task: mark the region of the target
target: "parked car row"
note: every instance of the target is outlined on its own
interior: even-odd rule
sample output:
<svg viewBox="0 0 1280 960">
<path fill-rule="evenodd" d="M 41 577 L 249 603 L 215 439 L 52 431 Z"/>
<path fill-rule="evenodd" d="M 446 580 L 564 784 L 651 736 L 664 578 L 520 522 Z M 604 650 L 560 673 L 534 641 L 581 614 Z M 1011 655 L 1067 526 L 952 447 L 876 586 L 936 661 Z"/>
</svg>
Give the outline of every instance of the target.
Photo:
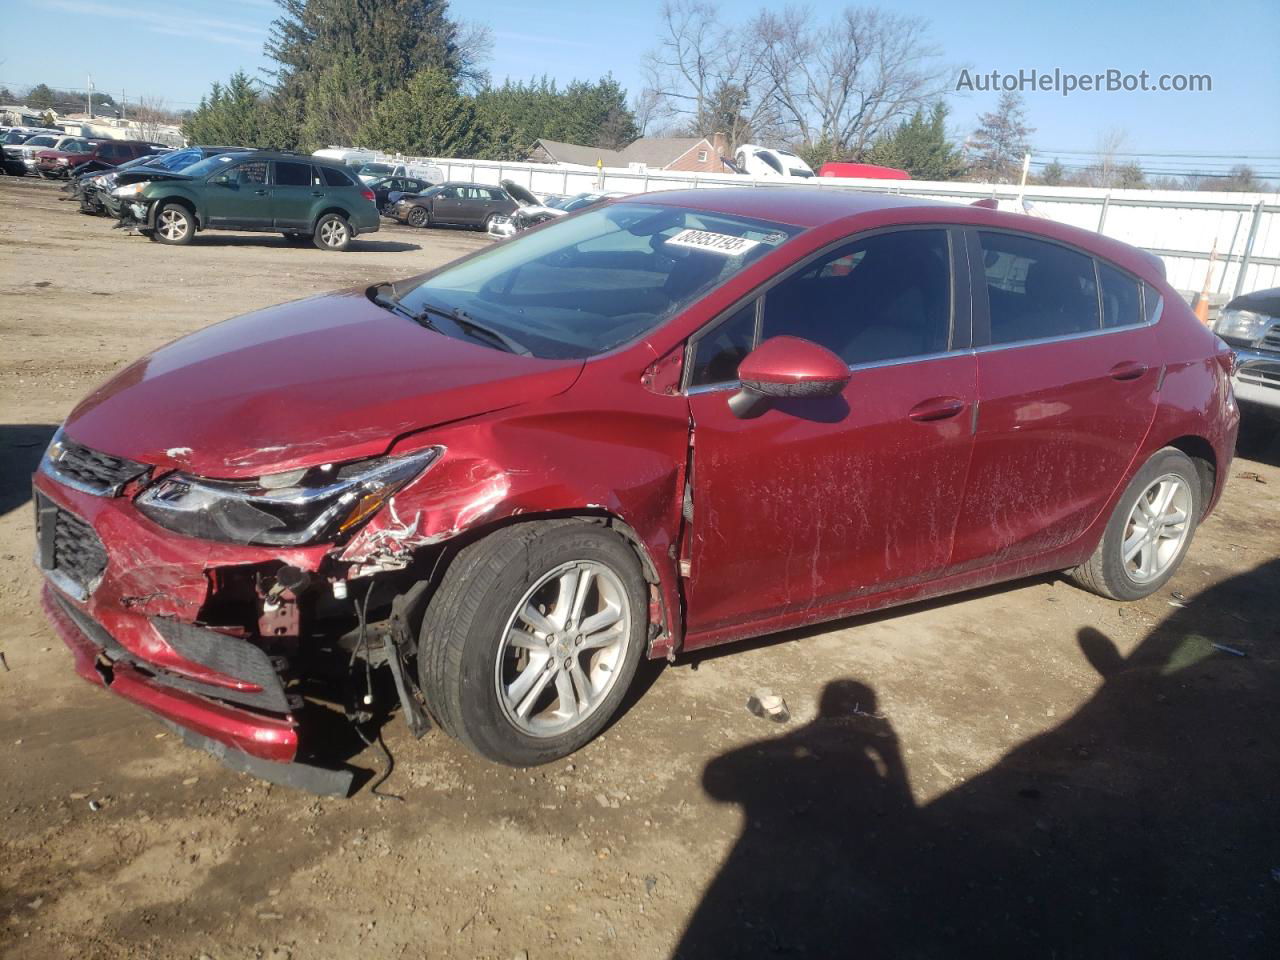
<svg viewBox="0 0 1280 960">
<path fill-rule="evenodd" d="M 164 145 L 143 141 L 90 138 L 49 130 L 34 130 L 30 128 L 12 128 L 4 136 L 4 173 L 15 176 L 34 175 L 52 179 L 67 179 L 90 169 L 108 169 L 136 159 L 168 153 L 171 148 Z"/>
<path fill-rule="evenodd" d="M 198 232 L 209 230 L 277 232 L 292 242 L 311 242 L 324 251 L 345 251 L 356 236 L 378 231 L 380 222 L 374 194 L 346 165 L 301 154 L 231 146 L 199 146 L 180 149 L 159 157 L 142 157 L 109 170 L 89 173 L 72 181 L 66 189 L 78 200 L 82 213 L 107 216 L 159 243 L 188 245 Z"/>
</svg>

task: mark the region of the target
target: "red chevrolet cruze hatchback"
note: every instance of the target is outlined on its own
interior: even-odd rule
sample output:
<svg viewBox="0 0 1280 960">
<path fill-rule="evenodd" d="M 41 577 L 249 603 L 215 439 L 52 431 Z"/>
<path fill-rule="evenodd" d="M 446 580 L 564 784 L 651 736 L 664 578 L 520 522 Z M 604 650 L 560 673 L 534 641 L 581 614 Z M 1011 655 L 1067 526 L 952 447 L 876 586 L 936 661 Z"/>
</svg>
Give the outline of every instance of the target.
<svg viewBox="0 0 1280 960">
<path fill-rule="evenodd" d="M 565 756 L 597 734 L 617 709 L 642 657 L 673 658 L 681 652 L 1046 571 L 1066 571 L 1083 586 L 1119 601 L 1146 596 L 1170 578 L 1227 478 L 1238 421 L 1230 386 L 1231 354 L 1186 308 L 1151 255 L 1079 229 L 986 209 L 801 188 L 644 194 L 573 215 L 414 279 L 294 302 L 212 326 L 139 360 L 81 402 L 57 434 L 35 478 L 39 563 L 48 578 L 44 604 L 83 676 L 153 711 L 243 770 L 321 790 L 345 790 L 341 776 L 318 769 L 310 682 L 334 665 L 352 677 L 356 716 L 372 695 L 366 666 L 388 666 L 415 731 L 431 720 L 487 757 L 522 766 Z"/>
</svg>

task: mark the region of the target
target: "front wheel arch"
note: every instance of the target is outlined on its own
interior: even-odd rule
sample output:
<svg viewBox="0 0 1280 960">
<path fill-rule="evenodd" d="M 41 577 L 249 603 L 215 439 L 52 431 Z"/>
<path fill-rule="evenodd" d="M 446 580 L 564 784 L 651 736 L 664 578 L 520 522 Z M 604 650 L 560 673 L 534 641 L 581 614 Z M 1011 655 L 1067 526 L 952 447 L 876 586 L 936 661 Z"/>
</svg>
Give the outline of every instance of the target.
<svg viewBox="0 0 1280 960">
<path fill-rule="evenodd" d="M 561 510 L 521 513 L 467 529 L 436 547 L 440 554 L 424 557 L 429 561 L 423 565 L 428 569 L 438 563 L 441 576 L 463 548 L 509 527 L 537 523 L 549 525 L 572 523 L 599 524 L 611 530 L 625 541 L 637 556 L 645 582 L 658 593 L 657 621 L 650 617 L 649 632 L 649 646 L 651 650 L 656 639 L 664 636 L 676 639 L 678 622 L 668 604 L 662 573 L 651 552 L 638 532 L 617 514 L 602 508 L 579 508 Z"/>
</svg>

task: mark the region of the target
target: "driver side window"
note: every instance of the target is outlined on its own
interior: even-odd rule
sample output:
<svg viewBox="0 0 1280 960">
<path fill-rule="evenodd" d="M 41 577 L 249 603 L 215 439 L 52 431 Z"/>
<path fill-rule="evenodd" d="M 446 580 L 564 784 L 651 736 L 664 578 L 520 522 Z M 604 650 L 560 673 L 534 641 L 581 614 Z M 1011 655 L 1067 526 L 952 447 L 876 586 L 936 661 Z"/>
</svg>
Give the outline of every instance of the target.
<svg viewBox="0 0 1280 960">
<path fill-rule="evenodd" d="M 952 289 L 949 246 L 945 229 L 909 229 L 874 235 L 837 248 L 770 289 L 764 297 L 761 340 L 780 335 L 799 337 L 821 344 L 852 365 L 940 353 L 949 349 Z"/>
</svg>

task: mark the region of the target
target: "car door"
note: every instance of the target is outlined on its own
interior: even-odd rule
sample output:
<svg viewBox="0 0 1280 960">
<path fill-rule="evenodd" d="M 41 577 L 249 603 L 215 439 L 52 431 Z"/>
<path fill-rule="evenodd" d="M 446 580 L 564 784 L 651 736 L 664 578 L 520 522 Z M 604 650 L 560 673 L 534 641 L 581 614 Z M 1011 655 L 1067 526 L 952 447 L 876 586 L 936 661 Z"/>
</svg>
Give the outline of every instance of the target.
<svg viewBox="0 0 1280 960">
<path fill-rule="evenodd" d="M 240 162 L 208 179 L 207 204 L 207 226 L 218 228 L 260 230 L 268 229 L 272 226 L 271 192 L 268 161 L 251 159 Z"/>
<path fill-rule="evenodd" d="M 306 162 L 277 160 L 272 162 L 271 205 L 273 227 L 279 230 L 295 230 L 310 231 L 312 224 L 312 213 L 319 203 L 325 199 L 326 189 L 311 164 Z"/>
<path fill-rule="evenodd" d="M 946 570 L 972 442 L 970 423 L 976 392 L 976 361 L 969 348 L 969 282 L 961 231 L 932 227 L 882 231 L 848 241 L 808 262 L 699 335 L 689 347 L 687 381 L 693 428 L 688 600 L 689 646 L 749 634 L 751 621 L 803 611 L 926 580 Z M 830 348 L 849 363 L 852 378 L 840 397 L 779 400 L 756 419 L 737 419 L 726 402 L 737 389 L 736 368 L 755 343 L 780 335 L 798 336 Z"/>
<path fill-rule="evenodd" d="M 443 188 L 432 197 L 430 209 L 433 222 L 453 224 L 461 222 L 459 218 L 463 215 L 462 209 L 463 203 L 461 193 L 464 188 L 449 186 Z"/>
<path fill-rule="evenodd" d="M 974 230 L 968 236 L 974 273 L 976 350 L 980 389 L 973 458 L 952 561 L 957 570 L 1028 559 L 1074 542 L 1098 516 L 1127 471 L 1154 418 L 1161 375 L 1154 332 L 1144 313 L 1142 285 L 1136 278 L 1079 250 L 1018 232 Z"/>
<path fill-rule="evenodd" d="M 451 222 L 461 225 L 473 226 L 481 222 L 485 214 L 485 207 L 487 203 L 487 192 L 475 186 L 458 187 L 459 198 L 455 216 Z"/>
</svg>

